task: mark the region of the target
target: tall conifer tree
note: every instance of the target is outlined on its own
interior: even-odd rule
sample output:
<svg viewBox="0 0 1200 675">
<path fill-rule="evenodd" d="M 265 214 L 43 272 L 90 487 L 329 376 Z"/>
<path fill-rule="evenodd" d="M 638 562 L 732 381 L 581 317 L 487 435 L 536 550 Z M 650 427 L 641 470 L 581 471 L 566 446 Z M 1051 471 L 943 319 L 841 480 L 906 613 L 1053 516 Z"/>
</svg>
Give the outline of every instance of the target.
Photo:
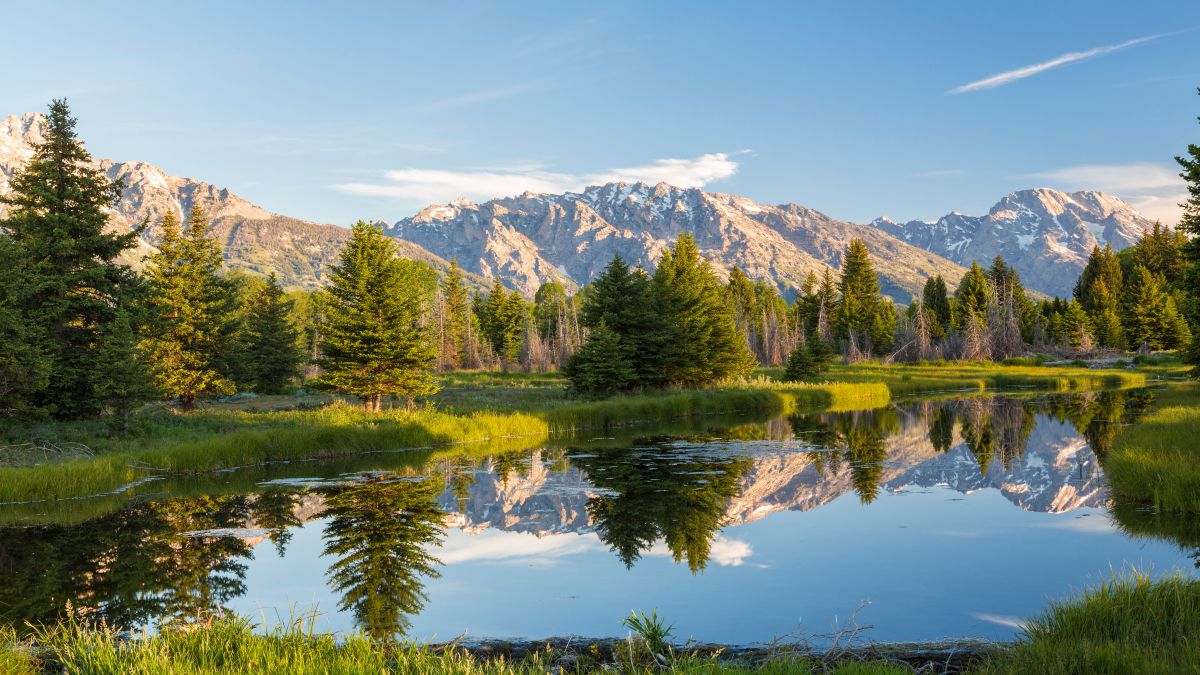
<svg viewBox="0 0 1200 675">
<path fill-rule="evenodd" d="M 322 318 L 321 365 L 324 370 L 320 383 L 324 387 L 360 398 L 369 410 L 379 410 L 384 396 L 401 396 L 411 405 L 415 398 L 436 393 L 438 386 L 432 375 L 437 356 L 436 338 L 422 317 L 432 299 L 432 289 L 426 284 L 416 263 L 397 258 L 396 243 L 385 236 L 378 225 L 360 221 L 353 226 L 351 239 L 343 247 L 338 264 L 333 267 L 330 284 L 319 296 Z"/>
<path fill-rule="evenodd" d="M 965 330 L 971 320 L 983 327 L 986 323 L 988 308 L 993 300 L 992 287 L 984 271 L 974 260 L 971 267 L 964 276 L 955 292 L 956 305 L 953 319 L 954 329 L 961 331 Z"/>
<path fill-rule="evenodd" d="M 1185 311 L 1190 324 L 1190 331 L 1193 337 L 1187 352 L 1188 361 L 1197 366 L 1192 372 L 1194 376 L 1200 377 L 1200 144 L 1189 144 L 1185 155 L 1175 157 L 1181 168 L 1180 176 L 1186 182 L 1189 195 L 1187 201 L 1182 204 L 1184 211 L 1177 229 L 1190 238 L 1181 251 L 1188 265 L 1179 286 L 1182 290 L 1188 306 Z"/>
<path fill-rule="evenodd" d="M 37 144 L 27 165 L 11 177 L 11 193 L 0 199 L 9 209 L 7 217 L 0 219 L 0 230 L 11 238 L 13 263 L 27 276 L 12 298 L 28 333 L 39 342 L 34 347 L 48 359 L 51 371 L 44 387 L 30 395 L 33 402 L 58 417 L 74 417 L 93 414 L 102 406 L 94 390 L 100 375 L 95 357 L 101 338 L 119 306 L 128 301 L 136 289 L 136 278 L 130 268 L 115 261 L 120 254 L 136 245 L 140 229 L 119 235 L 106 231 L 110 210 L 119 199 L 122 183 L 111 180 L 95 165 L 75 132 L 76 123 L 65 100 L 55 100 L 50 105 L 43 142 Z"/>
<path fill-rule="evenodd" d="M 233 393 L 237 389 L 225 369 L 233 328 L 233 290 L 219 274 L 222 263 L 221 247 L 209 234 L 209 223 L 198 206 L 189 215 L 187 231 L 183 233 L 173 212 L 168 211 L 160 225 L 160 239 L 157 252 L 148 257 L 149 307 L 151 318 L 143 343 L 159 389 L 168 396 L 177 397 L 183 409 L 190 409 L 198 398 Z"/>
<path fill-rule="evenodd" d="M 293 302 L 286 298 L 275 274 L 271 273 L 258 293 L 251 297 L 247 307 L 242 339 L 242 345 L 245 351 L 242 360 L 249 379 L 256 392 L 270 394 L 283 393 L 297 374 L 302 357 L 299 348 L 300 333 L 290 319 Z"/>
</svg>

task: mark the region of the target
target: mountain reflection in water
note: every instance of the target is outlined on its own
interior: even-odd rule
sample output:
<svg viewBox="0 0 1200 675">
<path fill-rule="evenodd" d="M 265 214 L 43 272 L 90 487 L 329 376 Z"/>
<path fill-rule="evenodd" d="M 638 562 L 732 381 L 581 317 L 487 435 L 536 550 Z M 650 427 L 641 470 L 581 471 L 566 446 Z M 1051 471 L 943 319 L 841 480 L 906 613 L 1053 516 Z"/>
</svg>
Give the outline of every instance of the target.
<svg viewBox="0 0 1200 675">
<path fill-rule="evenodd" d="M 1110 506 L 1102 475 L 1103 458 L 1115 435 L 1153 405 L 1152 392 L 1137 391 L 926 401 L 867 411 L 801 415 L 716 429 L 685 437 L 649 437 L 614 448 L 600 442 L 485 457 L 443 456 L 415 466 L 360 472 L 310 486 L 267 483 L 240 494 L 154 497 L 78 524 L 0 528 L 0 619 L 15 626 L 56 621 L 66 614 L 123 628 L 203 620 L 256 592 L 247 587 L 247 568 L 263 544 L 287 561 L 292 538 L 306 523 L 320 519 L 325 584 L 357 626 L 377 639 L 405 635 L 430 601 L 426 586 L 471 557 L 445 543 L 449 531 L 475 536 L 490 532 L 522 533 L 542 540 L 569 533 L 594 537 L 623 568 L 633 569 L 646 555 L 669 555 L 685 574 L 700 574 L 714 560 L 722 566 L 739 566 L 752 548 L 723 534 L 784 511 L 810 511 L 853 492 L 864 508 L 876 508 L 882 495 L 937 488 L 968 494 L 991 487 L 1020 510 L 1051 513 Z M 1166 538 L 1189 550 L 1197 546 L 1196 527 L 1115 504 L 1111 514 L 1129 536 Z M 311 555 L 294 564 L 310 565 Z"/>
</svg>

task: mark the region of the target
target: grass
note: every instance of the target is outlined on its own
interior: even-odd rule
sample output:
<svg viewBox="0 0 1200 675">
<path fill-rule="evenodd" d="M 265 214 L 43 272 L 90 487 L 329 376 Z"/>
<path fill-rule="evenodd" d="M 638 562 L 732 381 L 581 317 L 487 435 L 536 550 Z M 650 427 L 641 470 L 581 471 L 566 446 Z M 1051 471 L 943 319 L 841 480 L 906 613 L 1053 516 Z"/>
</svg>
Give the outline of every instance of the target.
<svg viewBox="0 0 1200 675">
<path fill-rule="evenodd" d="M 1153 506 L 1157 511 L 1200 515 L 1200 385 L 1188 384 L 1171 388 L 1158 395 L 1155 410 L 1146 416 L 1135 426 L 1124 431 L 1115 441 L 1103 464 L 1111 486 L 1120 499 Z"/>
<path fill-rule="evenodd" d="M 101 675 L 132 673 L 151 675 L 229 674 L 251 672 L 309 674 L 410 673 L 480 675 L 539 675 L 550 672 L 687 673 L 782 675 L 786 673 L 820 673 L 889 675 L 913 672 L 909 668 L 877 662 L 822 663 L 815 659 L 782 655 L 753 663 L 722 660 L 713 650 L 665 649 L 655 652 L 644 638 L 634 637 L 601 650 L 595 647 L 565 650 L 550 647 L 515 656 L 477 656 L 461 648 L 372 641 L 359 633 L 342 636 L 314 633 L 310 617 L 264 632 L 255 630 L 250 620 L 225 616 L 202 625 L 128 637 L 108 629 L 71 622 L 39 630 L 28 643 L 19 643 L 11 633 L 0 633 L 4 641 L 0 661 L 4 673 L 29 674 L 60 672 Z"/>
<path fill-rule="evenodd" d="M 1130 572 L 1114 577 L 1076 598 L 1053 603 L 1047 611 L 1027 624 L 1023 639 L 994 658 L 981 670 L 985 673 L 1043 673 L 1047 674 L 1144 673 L 1183 674 L 1200 672 L 1200 580 L 1171 576 L 1154 581 L 1144 574 Z"/>
<path fill-rule="evenodd" d="M 630 395 L 589 402 L 567 398 L 563 378 L 557 374 L 450 373 L 444 378 L 444 390 L 435 398 L 436 408 L 369 413 L 328 396 L 308 396 L 292 400 L 299 409 L 285 410 L 286 398 L 266 397 L 239 400 L 181 415 L 156 405 L 137 415 L 131 435 L 114 437 L 98 421 L 39 425 L 3 431 L 4 442 L 83 443 L 97 454 L 28 466 L 0 466 L 0 503 L 67 499 L 119 491 L 147 476 L 189 474 L 306 459 L 342 457 L 373 451 L 490 441 L 518 437 L 536 445 L 555 434 L 584 429 L 604 429 L 636 423 L 735 413 L 776 415 L 801 410 L 851 410 L 884 406 L 892 397 L 937 392 L 974 392 L 1015 387 L 1064 391 L 1144 385 L 1146 376 L 1137 372 L 971 363 L 898 365 L 864 363 L 830 368 L 825 382 L 779 383 L 778 371 L 764 370 L 758 377 L 721 387 Z"/>
<path fill-rule="evenodd" d="M 869 383 L 814 385 L 750 384 L 739 386 L 615 397 L 607 400 L 552 405 L 529 412 L 475 412 L 456 414 L 428 408 L 414 410 L 394 409 L 370 414 L 341 401 L 316 409 L 263 412 L 221 409 L 178 415 L 159 411 L 153 414 L 180 419 L 156 420 L 150 431 L 134 438 L 124 450 L 107 438 L 96 455 L 31 466 L 0 467 L 0 502 L 45 501 L 100 495 L 119 490 L 146 476 L 191 474 L 290 461 L 351 456 L 374 451 L 524 439 L 512 445 L 529 447 L 546 441 L 552 434 L 630 424 L 733 413 L 783 414 L 804 407 L 874 407 L 887 404 L 889 391 L 882 385 Z M 84 442 L 89 437 L 67 430 L 56 441 Z"/>
<path fill-rule="evenodd" d="M 9 628 L 0 628 L 0 672 L 30 674 L 52 672 L 97 674 L 140 673 L 144 675 L 261 672 L 316 673 L 457 673 L 468 675 L 607 672 L 642 673 L 780 674 L 785 673 L 893 674 L 934 671 L 948 664 L 947 654 L 931 653 L 914 660 L 901 646 L 875 645 L 825 654 L 799 653 L 785 646 L 748 655 L 726 655 L 713 646 L 679 647 L 668 643 L 672 628 L 654 613 L 631 616 L 624 624 L 632 630 L 629 640 L 592 642 L 580 639 L 526 650 L 467 651 L 452 644 L 439 646 L 371 641 L 360 633 L 339 636 L 314 632 L 315 613 L 263 632 L 246 619 L 226 615 L 201 624 L 132 636 L 71 620 L 38 629 L 23 641 Z M 970 672 L 987 674 L 1032 673 L 1059 675 L 1101 673 L 1196 673 L 1200 667 L 1200 580 L 1177 575 L 1154 579 L 1132 570 L 1112 578 L 1074 598 L 1055 602 L 1041 615 L 1029 621 L 1020 640 L 1010 644 L 980 647 L 975 658 L 960 662 Z"/>
</svg>

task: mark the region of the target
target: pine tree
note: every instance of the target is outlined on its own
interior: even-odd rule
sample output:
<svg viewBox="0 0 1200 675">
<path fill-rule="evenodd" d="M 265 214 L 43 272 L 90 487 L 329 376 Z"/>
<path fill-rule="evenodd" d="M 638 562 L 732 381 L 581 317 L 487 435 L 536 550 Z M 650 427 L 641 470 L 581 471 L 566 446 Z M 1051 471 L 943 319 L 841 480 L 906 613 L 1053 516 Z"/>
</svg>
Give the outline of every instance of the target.
<svg viewBox="0 0 1200 675">
<path fill-rule="evenodd" d="M 586 396 L 603 397 L 635 388 L 638 382 L 630 362 L 631 349 L 624 344 L 620 336 L 602 321 L 593 329 L 589 337 L 577 353 L 572 356 L 564 369 L 564 373 L 571 382 L 574 390 Z"/>
<path fill-rule="evenodd" d="M 490 345 L 506 368 L 508 364 L 517 362 L 521 352 L 526 317 L 529 311 L 526 303 L 518 291 L 508 293 L 498 279 L 485 300 L 483 317 L 481 321 L 483 331 Z"/>
<path fill-rule="evenodd" d="M 220 245 L 209 236 L 208 221 L 197 206 L 189 216 L 187 233 L 182 232 L 173 212 L 168 211 L 160 224 L 160 240 L 157 252 L 148 257 L 149 296 L 147 301 L 151 319 L 142 344 L 155 375 L 155 384 L 165 395 L 178 398 L 181 408 L 190 409 L 198 398 L 214 395 L 233 394 L 236 388 L 224 366 L 233 328 L 232 313 L 234 300 L 231 287 L 218 275 L 223 260 Z"/>
<path fill-rule="evenodd" d="M 786 382 L 797 382 L 805 379 L 819 376 L 823 371 L 830 355 L 829 348 L 819 341 L 799 342 L 788 356 L 782 378 Z"/>
<path fill-rule="evenodd" d="M 987 318 L 988 308 L 993 300 L 993 295 L 991 286 L 987 276 L 977 262 L 973 261 L 971 267 L 960 282 L 955 294 L 956 301 L 953 325 L 956 330 L 963 331 L 969 326 L 969 321 L 973 320 L 980 324 L 981 329 L 985 326 Z"/>
<path fill-rule="evenodd" d="M 737 327 L 732 309 L 724 302 L 722 286 L 706 261 L 701 259 L 695 240 L 685 232 L 679 238 L 673 248 L 665 251 L 654 276 L 654 287 L 670 330 L 662 366 L 667 375 L 668 382 L 687 386 L 712 383 L 747 374 L 755 367 L 755 360 Z"/>
<path fill-rule="evenodd" d="M 1179 285 L 1187 304 L 1186 315 L 1190 325 L 1190 333 L 1194 336 L 1200 336 L 1200 144 L 1188 144 L 1186 155 L 1175 158 L 1182 170 L 1180 176 L 1186 182 L 1189 195 L 1188 200 L 1182 204 L 1184 211 L 1177 229 L 1190 238 L 1182 249 L 1182 257 L 1187 261 L 1187 266 Z M 1196 337 L 1190 343 L 1187 353 L 1188 362 L 1196 365 L 1192 372 L 1193 376 L 1200 377 L 1200 337 Z"/>
<path fill-rule="evenodd" d="M 1093 345 L 1093 329 L 1090 318 L 1080 303 L 1073 299 L 1062 314 L 1061 326 L 1060 330 L 1061 338 L 1067 345 L 1077 350 L 1084 352 L 1090 351 Z"/>
<path fill-rule="evenodd" d="M 472 327 L 473 316 L 471 311 L 469 293 L 462 272 L 457 263 L 456 259 L 452 259 L 449 269 L 442 282 L 441 295 L 443 317 L 441 350 L 443 364 L 452 369 L 462 367 L 466 358 L 468 333 Z"/>
<path fill-rule="evenodd" d="M 432 297 L 432 289 L 426 284 L 416 262 L 396 258 L 396 244 L 375 224 L 360 221 L 353 226 L 351 238 L 342 249 L 339 261 L 332 269 L 330 285 L 319 296 L 322 315 L 321 365 L 325 372 L 319 382 L 321 386 L 360 398 L 369 410 L 380 410 L 383 396 L 400 396 L 411 406 L 414 398 L 435 393 L 438 387 L 431 373 L 437 358 L 436 338 L 422 319 Z"/>
<path fill-rule="evenodd" d="M 1123 283 L 1123 274 L 1117 254 L 1113 252 L 1111 245 L 1106 244 L 1105 248 L 1094 247 L 1088 261 L 1075 286 L 1074 295 L 1088 314 L 1095 331 L 1097 342 L 1103 347 L 1123 348 L 1124 344 L 1123 334 L 1118 325 L 1113 322 L 1113 317 L 1117 314 Z"/>
<path fill-rule="evenodd" d="M 1132 274 L 1126 285 L 1123 306 L 1123 325 L 1126 338 L 1131 345 L 1147 344 L 1151 349 L 1174 349 L 1186 346 L 1191 338 L 1191 333 L 1170 296 L 1163 290 L 1161 280 L 1152 276 L 1144 266 L 1139 264 L 1134 266 Z"/>
<path fill-rule="evenodd" d="M 275 274 L 271 273 L 267 279 L 266 284 L 256 296 L 252 298 L 247 309 L 242 339 L 244 351 L 243 359 L 248 377 L 254 391 L 267 394 L 278 394 L 284 392 L 293 378 L 297 376 L 302 357 L 298 348 L 300 333 L 289 318 L 292 308 L 292 302 L 286 298 Z"/>
<path fill-rule="evenodd" d="M 112 413 L 116 428 L 127 433 L 131 413 L 137 405 L 151 399 L 156 395 L 146 358 L 139 345 L 128 311 L 119 308 L 113 320 L 108 325 L 108 332 L 103 336 L 97 356 L 97 363 L 100 367 L 101 376 L 96 387 L 97 395 Z"/>
<path fill-rule="evenodd" d="M 617 254 L 603 272 L 586 290 L 580 312 L 579 320 L 582 326 L 593 331 L 602 323 L 615 333 L 628 349 L 628 356 L 633 375 L 630 388 L 657 387 L 666 383 L 666 374 L 662 367 L 670 339 L 668 323 L 656 288 L 648 275 L 641 267 L 631 270 Z"/>
<path fill-rule="evenodd" d="M 120 235 L 106 232 L 110 211 L 120 197 L 122 183 L 110 180 L 96 166 L 75 133 L 75 122 L 65 100 L 54 100 L 50 106 L 44 140 L 35 146 L 29 162 L 10 179 L 11 193 L 0 199 L 8 207 L 8 215 L 0 220 L 0 232 L 6 232 L 11 240 L 12 263 L 27 275 L 22 286 L 14 290 L 13 302 L 30 337 L 38 339 L 35 349 L 49 360 L 51 371 L 43 389 L 29 394 L 34 403 L 61 419 L 97 413 L 101 405 L 94 388 L 100 376 L 95 356 L 101 339 L 119 306 L 129 301 L 136 289 L 136 277 L 128 267 L 114 262 L 121 253 L 135 247 L 141 228 Z"/>
<path fill-rule="evenodd" d="M 836 336 L 841 341 L 849 340 L 852 334 L 859 338 L 874 337 L 873 332 L 882 330 L 886 322 L 876 315 L 881 311 L 887 311 L 882 308 L 879 282 L 865 244 L 860 239 L 854 239 L 849 245 L 843 258 L 839 288 L 840 296 L 833 323 Z M 875 345 L 882 349 L 886 345 Z"/>
<path fill-rule="evenodd" d="M 930 337 L 935 340 L 943 339 L 951 327 L 951 306 L 945 281 L 939 274 L 928 279 L 924 286 L 922 294 L 922 305 L 928 315 L 928 325 Z"/>
<path fill-rule="evenodd" d="M 16 257 L 11 240 L 0 230 L 0 418 L 27 412 L 40 392 L 47 388 L 53 364 L 45 351 L 47 343 L 38 326 L 31 326 L 23 319 L 17 299 L 31 281 L 27 278 L 26 271 L 16 265 Z"/>
</svg>

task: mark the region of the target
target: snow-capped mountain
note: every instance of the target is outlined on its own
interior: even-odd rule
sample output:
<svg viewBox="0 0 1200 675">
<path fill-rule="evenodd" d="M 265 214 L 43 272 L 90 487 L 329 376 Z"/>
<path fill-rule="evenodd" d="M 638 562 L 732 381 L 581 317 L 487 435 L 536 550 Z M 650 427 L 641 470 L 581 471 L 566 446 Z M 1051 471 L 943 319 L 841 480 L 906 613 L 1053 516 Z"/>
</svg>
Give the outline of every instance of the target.
<svg viewBox="0 0 1200 675">
<path fill-rule="evenodd" d="M 1108 244 L 1118 250 L 1133 245 L 1153 222 L 1118 197 L 1095 191 L 1067 193 L 1045 187 L 1011 193 L 998 202 L 986 215 L 978 216 L 950 213 L 934 222 L 914 221 L 899 223 L 883 216 L 870 224 L 909 243 L 928 250 L 964 266 L 975 260 L 986 267 L 998 254 L 1015 266 L 1027 286 L 1050 295 L 1068 296 L 1093 247 Z"/>
<path fill-rule="evenodd" d="M 228 267 L 264 274 L 275 272 L 286 286 L 315 288 L 323 284 L 339 249 L 349 236 L 348 228 L 310 222 L 272 213 L 223 188 L 195 179 L 172 176 L 154 165 L 139 161 L 121 162 L 97 158 L 95 162 L 109 177 L 124 179 L 126 187 L 112 215 L 110 226 L 116 230 L 132 228 L 147 218 L 152 225 L 137 250 L 127 252 L 123 262 L 138 266 L 157 240 L 156 225 L 168 210 L 185 215 L 198 204 L 212 220 L 215 234 L 223 244 Z M 0 196 L 9 192 L 11 176 L 33 156 L 33 146 L 43 140 L 47 121 L 41 113 L 28 113 L 0 119 Z M 426 260 L 438 267 L 445 267 L 447 263 L 410 242 L 401 242 L 402 254 Z M 0 215 L 6 207 L 0 203 Z"/>
<path fill-rule="evenodd" d="M 964 270 L 941 257 L 901 241 L 873 227 L 841 221 L 796 204 L 766 205 L 741 196 L 656 184 L 616 182 L 588 188 L 579 193 L 522 195 L 475 204 L 462 200 L 428 208 L 391 226 L 388 233 L 414 242 L 444 258 L 454 257 L 466 268 L 484 276 L 497 277 L 529 295 L 550 278 L 577 287 L 595 278 L 616 254 L 652 269 L 666 247 L 685 231 L 694 234 L 702 253 L 722 275 L 735 264 L 752 278 L 773 280 L 782 290 L 798 288 L 809 271 L 820 273 L 828 266 L 836 268 L 851 238 L 863 238 L 874 258 L 886 293 L 907 304 L 929 275 L 940 274 L 956 282 Z"/>
</svg>

